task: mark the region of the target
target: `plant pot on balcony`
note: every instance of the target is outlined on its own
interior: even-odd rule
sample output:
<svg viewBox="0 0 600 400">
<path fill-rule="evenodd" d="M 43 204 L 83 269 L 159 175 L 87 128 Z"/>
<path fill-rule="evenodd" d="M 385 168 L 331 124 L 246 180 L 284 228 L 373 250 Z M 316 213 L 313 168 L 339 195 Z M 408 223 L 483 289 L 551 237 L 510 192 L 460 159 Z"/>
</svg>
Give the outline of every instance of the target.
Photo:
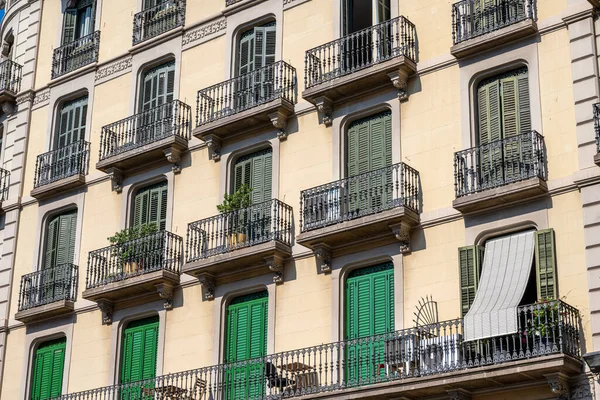
<svg viewBox="0 0 600 400">
<path fill-rule="evenodd" d="M 235 248 L 244 244 L 247 240 L 247 234 L 243 233 L 232 233 L 228 235 L 227 241 L 228 247 L 233 248 Z"/>
<path fill-rule="evenodd" d="M 135 261 L 131 261 L 129 262 L 125 262 L 123 266 L 123 272 L 127 275 L 135 274 L 136 273 L 141 269 L 139 264 Z"/>
</svg>

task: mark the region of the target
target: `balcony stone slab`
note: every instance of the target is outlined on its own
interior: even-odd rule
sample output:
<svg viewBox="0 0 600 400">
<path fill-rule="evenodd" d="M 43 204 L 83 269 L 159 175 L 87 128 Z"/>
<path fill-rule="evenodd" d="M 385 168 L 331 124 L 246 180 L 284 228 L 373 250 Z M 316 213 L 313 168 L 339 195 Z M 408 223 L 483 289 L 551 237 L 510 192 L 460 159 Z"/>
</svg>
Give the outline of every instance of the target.
<svg viewBox="0 0 600 400">
<path fill-rule="evenodd" d="M 499 187 L 486 190 L 473 194 L 460 197 L 453 201 L 453 207 L 459 211 L 465 214 L 486 210 L 490 210 L 498 207 L 516 203 L 535 197 L 546 194 L 548 190 L 546 181 L 538 177 L 534 177 L 518 182 L 512 183 Z"/>
<path fill-rule="evenodd" d="M 600 152 L 598 153 L 594 156 L 594 161 L 596 165 L 600 166 Z"/>
<path fill-rule="evenodd" d="M 31 196 L 39 200 L 47 198 L 77 187 L 85 185 L 85 174 L 75 174 L 75 175 L 62 179 L 34 188 L 31 192 Z"/>
<path fill-rule="evenodd" d="M 43 320 L 63 315 L 70 314 L 74 309 L 74 302 L 69 300 L 62 300 L 17 312 L 15 315 L 15 319 L 26 324 Z"/>
<path fill-rule="evenodd" d="M 465 40 L 451 47 L 450 51 L 453 56 L 460 59 L 478 53 L 480 53 L 493 48 L 534 34 L 538 31 L 536 22 L 532 19 L 527 19 L 488 33 Z"/>
<path fill-rule="evenodd" d="M 10 90 L 6 89 L 0 89 L 0 106 L 5 113 L 9 113 L 13 111 L 14 110 L 12 110 L 16 103 L 16 100 L 17 94 Z"/>
</svg>

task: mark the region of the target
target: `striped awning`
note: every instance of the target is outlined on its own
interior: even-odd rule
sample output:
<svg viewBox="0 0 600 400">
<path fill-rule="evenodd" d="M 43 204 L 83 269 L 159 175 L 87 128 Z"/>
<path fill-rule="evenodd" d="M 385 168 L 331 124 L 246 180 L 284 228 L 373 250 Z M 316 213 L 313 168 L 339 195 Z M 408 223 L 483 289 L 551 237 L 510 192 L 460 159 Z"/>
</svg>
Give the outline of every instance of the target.
<svg viewBox="0 0 600 400">
<path fill-rule="evenodd" d="M 517 308 L 523 297 L 528 281 L 533 263 L 535 239 L 533 230 L 491 240 L 486 242 L 481 276 L 476 295 L 470 310 L 464 318 L 464 340 L 475 340 L 516 333 L 518 329 Z"/>
</svg>

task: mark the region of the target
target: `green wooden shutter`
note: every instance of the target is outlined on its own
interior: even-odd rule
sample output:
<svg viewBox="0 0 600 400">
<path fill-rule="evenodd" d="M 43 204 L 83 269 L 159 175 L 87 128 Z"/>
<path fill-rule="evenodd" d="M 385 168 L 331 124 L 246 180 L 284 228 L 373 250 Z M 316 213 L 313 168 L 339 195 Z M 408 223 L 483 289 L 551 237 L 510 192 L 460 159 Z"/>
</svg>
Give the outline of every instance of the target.
<svg viewBox="0 0 600 400">
<path fill-rule="evenodd" d="M 238 61 L 238 75 L 240 76 L 254 70 L 254 52 L 255 46 L 254 44 L 255 40 L 254 31 L 253 29 L 244 33 L 240 39 Z"/>
<path fill-rule="evenodd" d="M 63 17 L 62 45 L 65 45 L 75 40 L 75 32 L 77 16 L 77 8 L 69 8 L 65 10 Z"/>
<path fill-rule="evenodd" d="M 500 87 L 498 80 L 494 80 L 479 87 L 478 92 L 479 144 L 477 145 L 484 146 L 481 151 L 479 161 L 481 165 L 481 174 L 480 179 L 484 187 L 488 182 L 493 182 L 500 178 L 502 171 L 502 151 L 500 147 L 489 147 L 490 143 L 501 140 L 502 136 L 502 130 L 500 114 L 501 110 Z"/>
<path fill-rule="evenodd" d="M 243 183 L 252 188 L 251 197 L 253 205 L 266 201 L 271 200 L 272 194 L 272 148 L 264 150 L 241 157 L 237 160 L 234 169 L 234 179 L 233 188 L 235 192 Z"/>
<path fill-rule="evenodd" d="M 158 229 L 162 230 L 166 229 L 166 223 L 168 186 L 166 182 L 162 182 L 139 190 L 134 199 L 133 222 L 132 226 L 134 227 L 146 224 L 155 223 Z"/>
<path fill-rule="evenodd" d="M 461 295 L 461 315 L 464 317 L 467 313 L 472 305 L 477 291 L 481 270 L 481 264 L 483 260 L 484 248 L 477 246 L 468 246 L 459 248 L 459 275 Z"/>
<path fill-rule="evenodd" d="M 31 400 L 44 400 L 56 397 L 62 395 L 62 388 L 66 343 L 66 338 L 62 338 L 41 344 L 36 351 L 33 362 L 33 366 L 31 390 Z"/>
<path fill-rule="evenodd" d="M 53 217 L 48 224 L 46 237 L 45 268 L 50 268 L 67 263 L 73 263 L 74 259 L 74 255 L 76 231 L 77 210 Z"/>
<path fill-rule="evenodd" d="M 56 265 L 57 255 L 57 244 L 59 236 L 59 231 L 60 217 L 53 217 L 48 224 L 46 239 L 45 261 L 44 265 L 46 269 L 52 268 Z"/>
<path fill-rule="evenodd" d="M 537 282 L 537 295 L 538 299 L 558 299 L 558 294 L 556 280 L 557 271 L 556 266 L 555 241 L 554 229 L 546 229 L 548 230 L 537 231 L 535 237 L 535 255 Z"/>
<path fill-rule="evenodd" d="M 140 95 L 140 110 L 141 112 L 153 109 L 162 104 L 173 101 L 175 68 L 175 62 L 173 61 L 148 70 L 145 74 L 142 81 L 142 89 Z"/>
<path fill-rule="evenodd" d="M 516 76 L 517 84 L 517 96 L 518 104 L 517 108 L 518 114 L 518 124 L 519 134 L 525 133 L 531 130 L 531 120 L 530 99 L 529 88 L 528 73 L 526 69 L 524 69 Z"/>
<path fill-rule="evenodd" d="M 155 378 L 156 374 L 159 323 L 158 316 L 154 316 L 146 319 L 135 321 L 129 324 L 123 333 L 123 342 L 121 356 L 121 383 L 128 383 L 140 380 Z"/>
<path fill-rule="evenodd" d="M 56 147 L 58 149 L 68 146 L 85 138 L 87 106 L 88 97 L 86 96 L 64 104 L 61 108 L 58 119 Z"/>
</svg>

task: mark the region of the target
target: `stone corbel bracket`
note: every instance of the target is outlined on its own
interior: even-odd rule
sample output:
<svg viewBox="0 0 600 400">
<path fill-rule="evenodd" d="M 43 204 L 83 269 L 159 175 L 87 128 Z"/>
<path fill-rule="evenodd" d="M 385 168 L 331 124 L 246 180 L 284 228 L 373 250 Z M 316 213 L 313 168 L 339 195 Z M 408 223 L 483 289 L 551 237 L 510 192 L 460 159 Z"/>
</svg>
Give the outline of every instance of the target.
<svg viewBox="0 0 600 400">
<path fill-rule="evenodd" d="M 324 244 L 314 245 L 313 250 L 317 262 L 318 268 L 319 266 L 321 272 L 325 274 L 330 274 L 332 270 L 332 249 L 327 245 Z"/>
<path fill-rule="evenodd" d="M 160 284 L 155 285 L 155 286 L 160 297 L 160 298 L 164 300 L 164 310 L 168 310 L 172 309 L 173 287 L 172 285 L 164 283 Z"/>
<path fill-rule="evenodd" d="M 172 171 L 176 174 L 181 172 L 180 164 L 181 156 L 181 151 L 178 149 L 171 147 L 171 148 L 164 150 L 163 151 L 167 159 L 172 165 Z"/>
<path fill-rule="evenodd" d="M 569 393 L 569 377 L 563 373 L 559 372 L 557 373 L 549 374 L 545 376 L 550 387 L 552 393 L 557 395 L 557 399 L 562 400 L 567 400 L 570 398 Z"/>
<path fill-rule="evenodd" d="M 323 96 L 315 99 L 315 103 L 316 107 L 322 118 L 323 124 L 327 127 L 331 127 L 333 120 L 332 112 L 333 114 L 333 102 L 327 97 Z"/>
<path fill-rule="evenodd" d="M 399 242 L 400 246 L 400 251 L 403 255 L 411 252 L 410 243 L 410 225 L 403 223 L 391 225 L 389 227 L 392 231 L 393 234 Z"/>
<path fill-rule="evenodd" d="M 105 300 L 98 300 L 97 303 L 100 310 L 102 314 L 102 324 L 104 325 L 108 325 L 112 324 L 113 318 L 114 305 L 111 301 Z"/>
<path fill-rule="evenodd" d="M 216 162 L 220 161 L 221 156 L 221 152 L 222 140 L 214 135 L 207 135 L 204 139 L 205 142 L 209 151 L 209 158 Z"/>
<path fill-rule="evenodd" d="M 272 255 L 274 256 L 265 257 L 265 262 L 269 268 L 269 270 L 274 273 L 273 282 L 278 285 L 284 283 L 283 274 L 283 270 L 284 266 L 283 257 L 276 255 Z"/>
<path fill-rule="evenodd" d="M 470 392 L 463 389 L 456 389 L 452 390 L 447 390 L 449 400 L 471 400 L 472 396 Z"/>
<path fill-rule="evenodd" d="M 273 125 L 278 131 L 277 136 L 281 142 L 287 139 L 287 133 L 286 129 L 287 125 L 287 115 L 281 111 L 277 111 L 268 115 Z"/>
<path fill-rule="evenodd" d="M 214 276 L 210 274 L 204 273 L 200 273 L 197 277 L 204 290 L 204 299 L 208 301 L 214 300 L 215 294 L 216 284 L 216 280 Z"/>
<path fill-rule="evenodd" d="M 408 76 L 403 72 L 401 70 L 388 73 L 388 76 L 392 82 L 393 86 L 398 90 L 398 97 L 400 101 L 404 101 L 408 100 L 409 95 L 408 90 Z"/>
<path fill-rule="evenodd" d="M 124 175 L 123 171 L 117 168 L 110 168 L 107 172 L 110 177 L 112 185 L 112 190 L 118 193 L 121 193 L 123 188 L 123 183 Z"/>
</svg>

